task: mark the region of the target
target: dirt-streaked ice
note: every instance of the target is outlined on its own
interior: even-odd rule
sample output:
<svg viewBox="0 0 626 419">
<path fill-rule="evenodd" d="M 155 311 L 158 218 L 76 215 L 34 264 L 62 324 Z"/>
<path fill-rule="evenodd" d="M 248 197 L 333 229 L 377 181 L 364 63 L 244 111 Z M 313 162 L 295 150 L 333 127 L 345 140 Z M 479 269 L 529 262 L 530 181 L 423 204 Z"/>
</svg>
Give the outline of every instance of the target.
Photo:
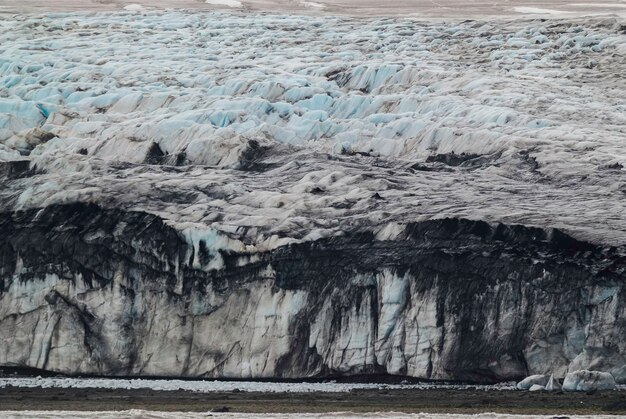
<svg viewBox="0 0 626 419">
<path fill-rule="evenodd" d="M 83 198 L 97 203 L 103 197 L 144 195 L 137 188 L 185 190 L 191 183 L 223 185 L 225 201 L 209 198 L 185 209 L 151 200 L 115 203 L 154 212 L 175 224 L 213 226 L 216 215 L 226 210 L 226 219 L 213 228 L 270 227 L 264 237 L 316 230 L 318 236 L 341 234 L 342 226 L 330 220 L 346 217 L 377 230 L 411 219 L 453 216 L 560 228 L 579 237 L 612 244 L 626 243 L 625 194 L 626 89 L 620 77 L 626 70 L 626 38 L 617 19 L 580 19 L 549 21 L 430 23 L 400 19 L 355 20 L 333 17 L 269 16 L 148 12 L 143 14 L 21 16 L 0 22 L 0 159 L 16 160 L 29 153 L 32 166 L 48 173 L 21 187 L 1 190 L 3 209 L 23 209 Z M 214 165 L 214 171 L 164 172 L 149 176 L 120 177 L 115 174 L 139 170 L 131 167 L 109 170 L 111 162 L 142 163 L 153 152 L 172 164 Z M 411 168 L 433 156 L 454 153 L 483 159 L 436 175 Z M 249 176 L 234 170 L 270 148 L 278 167 L 269 178 Z M 360 203 L 349 211 L 341 208 L 347 200 Z M 290 165 L 278 164 L 288 156 L 297 156 Z M 333 160 L 318 159 L 319 153 L 327 153 Z M 370 200 L 375 193 L 386 200 Z M 323 189 L 323 195 L 308 192 Z"/>
<path fill-rule="evenodd" d="M 0 364 L 93 375 L 240 378 L 292 378 L 375 373 L 412 376 L 427 379 L 489 382 L 550 373 L 559 378 L 578 369 L 609 371 L 619 383 L 626 383 L 624 258 L 626 239 L 626 83 L 626 38 L 623 21 L 615 17 L 458 21 L 251 14 L 237 10 L 225 14 L 147 10 L 133 12 L 21 15 L 0 22 L 0 322 Z"/>
</svg>

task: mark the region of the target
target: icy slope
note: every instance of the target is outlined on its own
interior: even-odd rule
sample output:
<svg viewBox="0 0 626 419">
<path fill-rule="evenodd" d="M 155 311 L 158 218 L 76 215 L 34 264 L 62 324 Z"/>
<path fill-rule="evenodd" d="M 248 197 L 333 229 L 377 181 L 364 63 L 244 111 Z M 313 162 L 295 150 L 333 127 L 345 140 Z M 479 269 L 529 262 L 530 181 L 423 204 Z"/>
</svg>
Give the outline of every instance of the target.
<svg viewBox="0 0 626 419">
<path fill-rule="evenodd" d="M 256 224 L 278 226 L 289 218 L 305 215 L 307 208 L 328 209 L 324 222 L 347 211 L 334 208 L 347 199 L 392 214 L 380 218 L 391 222 L 425 214 L 446 214 L 559 227 L 611 243 L 624 242 L 624 187 L 625 89 L 623 81 L 626 39 L 619 21 L 607 21 L 431 24 L 402 20 L 357 20 L 271 16 L 261 19 L 253 15 L 187 14 L 95 15 L 3 20 L 1 65 L 3 93 L 0 103 L 1 152 L 5 159 L 18 159 L 27 152 L 41 170 L 49 168 L 47 177 L 32 179 L 24 193 L 11 192 L 8 209 L 64 202 L 68 196 L 90 196 L 94 199 L 124 180 L 98 178 L 120 174 L 107 168 L 111 162 L 209 165 L 234 169 L 266 154 L 275 160 L 286 154 L 289 164 L 276 164 L 270 180 L 237 172 L 197 170 L 183 176 L 229 189 L 231 222 L 240 225 Z M 447 164 L 436 173 L 415 173 L 426 159 L 452 153 L 478 157 L 456 169 Z M 133 187 L 179 187 L 175 171 L 133 183 Z M 213 216 L 169 207 L 175 212 L 165 218 L 208 224 Z M 200 196 L 201 210 L 221 205 L 222 201 Z M 125 170 L 154 172 L 162 168 L 128 165 Z M 87 186 L 81 173 L 103 171 Z M 327 153 L 340 161 L 331 163 L 311 153 Z M 391 199 L 367 202 L 371 192 Z M 318 188 L 325 194 L 302 194 Z M 303 220 L 308 231 L 315 226 Z M 414 208 L 418 199 L 424 208 Z M 367 171 L 373 176 L 359 179 Z"/>
<path fill-rule="evenodd" d="M 614 19 L 499 21 L 432 23 L 398 19 L 359 19 L 215 13 L 147 13 L 22 16 L 0 22 L 0 335 L 15 338 L 0 341 L 0 364 L 29 366 L 74 373 L 232 377 L 290 377 L 360 373 L 388 373 L 436 379 L 504 380 L 535 373 L 585 368 L 610 370 L 620 382 L 626 381 L 624 331 L 626 216 L 626 83 L 626 39 L 623 22 Z"/>
</svg>

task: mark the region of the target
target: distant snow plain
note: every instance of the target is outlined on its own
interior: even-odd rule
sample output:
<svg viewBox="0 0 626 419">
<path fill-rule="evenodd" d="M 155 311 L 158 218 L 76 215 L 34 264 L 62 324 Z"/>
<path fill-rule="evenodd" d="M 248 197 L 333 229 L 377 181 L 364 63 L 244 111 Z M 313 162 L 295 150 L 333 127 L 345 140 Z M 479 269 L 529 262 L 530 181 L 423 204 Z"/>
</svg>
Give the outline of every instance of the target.
<svg viewBox="0 0 626 419">
<path fill-rule="evenodd" d="M 217 8 L 236 9 L 277 13 L 341 14 L 355 16 L 418 16 L 456 18 L 508 16 L 541 15 L 582 16 L 580 15 L 625 14 L 626 2 L 622 0 L 592 2 L 588 0 L 552 0 L 548 1 L 526 0 L 505 0 L 501 1 L 473 0 L 468 1 L 458 0 L 396 0 L 388 1 L 366 0 L 321 0 L 317 1 L 293 0 L 49 0 L 29 0 L 17 2 L 12 0 L 0 0 L 0 13 L 15 13 L 45 11 L 92 11 L 182 9 L 211 10 Z"/>
</svg>

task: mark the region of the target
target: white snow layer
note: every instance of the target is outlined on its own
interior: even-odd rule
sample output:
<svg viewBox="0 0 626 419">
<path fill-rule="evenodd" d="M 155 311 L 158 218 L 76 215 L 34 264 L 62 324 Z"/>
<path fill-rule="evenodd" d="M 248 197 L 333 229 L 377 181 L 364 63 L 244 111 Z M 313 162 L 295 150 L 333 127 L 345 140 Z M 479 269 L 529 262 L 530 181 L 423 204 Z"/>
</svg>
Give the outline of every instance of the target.
<svg viewBox="0 0 626 419">
<path fill-rule="evenodd" d="M 25 180 L 10 181 L 0 191 L 0 209 L 9 211 L 77 201 L 155 213 L 193 238 L 207 234 L 221 248 L 261 250 L 296 241 L 339 235 L 352 228 L 370 228 L 381 238 L 393 237 L 406 222 L 448 216 L 561 228 L 579 238 L 613 244 L 626 243 L 626 101 L 626 36 L 616 18 L 505 21 L 423 22 L 407 19 L 356 19 L 329 17 L 213 13 L 159 12 L 145 10 L 139 13 L 20 15 L 0 21 L 0 160 L 29 159 L 37 174 Z M 460 167 L 439 163 L 420 169 L 429 157 L 454 153 L 477 157 L 476 162 Z M 260 172 L 239 170 L 259 155 L 258 150 L 267 150 L 265 169 Z M 156 163 L 145 159 L 155 149 L 166 156 Z"/>
<path fill-rule="evenodd" d="M 242 3 L 240 1 L 234 0 L 205 0 L 205 3 L 215 5 L 228 6 L 226 7 L 237 8 L 242 7 Z"/>
<path fill-rule="evenodd" d="M 145 10 L 145 7 L 143 5 L 139 4 L 130 4 L 123 7 L 125 11 L 141 11 Z"/>
<path fill-rule="evenodd" d="M 467 385 L 436 383 L 400 384 L 360 383 L 314 382 L 266 382 L 244 381 L 219 381 L 163 379 L 73 378 L 26 377 L 25 378 L 0 378 L 0 388 L 12 387 L 31 388 L 73 388 L 77 389 L 92 388 L 118 389 L 122 390 L 147 389 L 162 391 L 176 391 L 181 390 L 206 393 L 232 391 L 236 389 L 240 391 L 251 392 L 292 393 L 325 392 L 347 392 L 358 389 L 454 389 L 462 390 L 469 388 L 488 391 L 493 390 L 515 390 L 515 382 L 492 385 Z"/>
<path fill-rule="evenodd" d="M 532 7 L 527 7 L 521 6 L 519 7 L 513 7 L 514 11 L 519 13 L 526 14 L 540 14 L 557 15 L 561 15 L 569 13 L 564 11 L 549 9 L 540 8 Z"/>
</svg>

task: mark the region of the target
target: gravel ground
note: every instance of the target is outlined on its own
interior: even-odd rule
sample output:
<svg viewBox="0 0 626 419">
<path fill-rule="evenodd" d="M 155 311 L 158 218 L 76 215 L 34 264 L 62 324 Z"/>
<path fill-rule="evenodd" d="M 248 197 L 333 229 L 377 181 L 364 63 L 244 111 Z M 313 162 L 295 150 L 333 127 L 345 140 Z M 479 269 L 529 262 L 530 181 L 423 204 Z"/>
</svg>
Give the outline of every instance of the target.
<svg viewBox="0 0 626 419">
<path fill-rule="evenodd" d="M 135 390 L 28 388 L 2 388 L 0 392 L 0 409 L 4 411 L 56 410 L 73 411 L 102 411 L 138 409 L 165 412 L 180 411 L 193 412 L 224 411 L 235 413 L 259 413 L 392 412 L 416 413 L 420 412 L 466 414 L 489 412 L 516 414 L 569 415 L 574 414 L 626 414 L 626 394 L 620 391 L 598 392 L 593 394 L 579 393 L 554 393 L 511 391 L 459 390 L 358 390 L 347 393 L 269 393 L 233 391 L 228 392 L 201 393 L 185 391 L 157 391 L 146 389 Z"/>
</svg>

